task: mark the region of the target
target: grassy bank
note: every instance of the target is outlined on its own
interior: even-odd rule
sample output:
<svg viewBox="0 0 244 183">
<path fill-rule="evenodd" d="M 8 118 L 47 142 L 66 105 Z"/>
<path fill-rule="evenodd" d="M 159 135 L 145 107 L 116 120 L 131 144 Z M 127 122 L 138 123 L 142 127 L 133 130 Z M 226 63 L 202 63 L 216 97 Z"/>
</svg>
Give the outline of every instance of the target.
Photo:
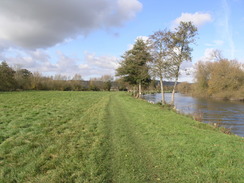
<svg viewBox="0 0 244 183">
<path fill-rule="evenodd" d="M 216 129 L 208 125 L 197 122 L 168 110 L 164 110 L 159 106 L 142 101 L 134 99 L 124 93 L 92 92 L 17 92 L 15 93 L 0 93 L 0 167 L 0 182 L 95 182 L 135 183 L 150 182 L 244 182 L 244 142 L 242 138 L 221 133 Z"/>
</svg>

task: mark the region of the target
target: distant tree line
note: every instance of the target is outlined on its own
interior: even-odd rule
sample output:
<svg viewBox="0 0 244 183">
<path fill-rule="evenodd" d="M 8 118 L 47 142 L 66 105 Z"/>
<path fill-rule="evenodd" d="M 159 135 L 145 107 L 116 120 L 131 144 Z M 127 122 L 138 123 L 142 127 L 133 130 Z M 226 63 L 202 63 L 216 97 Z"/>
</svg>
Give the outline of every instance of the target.
<svg viewBox="0 0 244 183">
<path fill-rule="evenodd" d="M 0 91 L 13 91 L 36 90 L 48 90 L 71 91 L 112 91 L 110 90 L 117 91 L 122 91 L 133 90 L 133 88 L 128 82 L 124 82 L 121 78 L 116 80 L 110 75 L 104 75 L 100 77 L 95 77 L 88 80 L 83 80 L 81 75 L 76 74 L 71 78 L 64 75 L 59 74 L 52 76 L 45 76 L 38 72 L 32 72 L 26 69 L 23 69 L 16 67 L 13 68 L 8 65 L 6 61 L 2 61 L 4 62 L 0 62 Z M 150 83 L 147 84 L 142 87 L 145 92 L 160 92 L 159 82 L 158 80 L 152 79 Z M 167 91 L 172 91 L 173 82 L 165 82 L 165 87 Z"/>
<path fill-rule="evenodd" d="M 37 72 L 32 73 L 32 72 L 26 69 L 14 69 L 8 65 L 6 61 L 0 62 L 0 91 L 5 91 L 28 90 L 49 90 L 72 91 L 89 91 L 87 90 L 94 91 L 110 91 L 111 89 L 120 90 L 126 90 L 126 85 L 119 86 L 119 82 L 114 81 L 113 77 L 109 75 L 105 75 L 99 78 L 92 78 L 88 81 L 83 80 L 80 74 L 76 74 L 71 78 L 67 78 L 69 77 L 63 75 L 47 76 L 43 76 L 41 73 Z"/>
<path fill-rule="evenodd" d="M 244 100 L 244 65 L 236 60 L 230 60 L 222 56 L 220 51 L 216 50 L 213 53 L 212 61 L 199 61 L 195 66 L 195 83 L 193 84 L 186 83 L 182 83 L 178 86 L 178 90 L 183 93 L 191 94 L 197 96 L 201 96 L 218 98 L 236 100 Z"/>
</svg>

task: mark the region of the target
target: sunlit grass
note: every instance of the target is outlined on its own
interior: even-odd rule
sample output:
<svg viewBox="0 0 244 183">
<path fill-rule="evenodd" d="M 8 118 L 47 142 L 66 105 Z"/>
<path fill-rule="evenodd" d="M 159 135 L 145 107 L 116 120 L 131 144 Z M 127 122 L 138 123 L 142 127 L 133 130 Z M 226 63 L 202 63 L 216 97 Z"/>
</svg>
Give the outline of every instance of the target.
<svg viewBox="0 0 244 183">
<path fill-rule="evenodd" d="M 1 115 L 0 119 L 1 123 L 1 137 L 2 141 L 0 155 L 2 168 L 1 171 L 1 181 L 10 182 L 72 182 L 80 180 L 93 180 L 102 181 L 106 175 L 106 171 L 101 171 L 103 162 L 103 143 L 106 133 L 103 132 L 104 128 L 104 111 L 108 98 L 105 94 L 101 95 L 97 93 L 92 93 L 38 92 L 29 93 L 23 93 L 1 94 Z"/>
<path fill-rule="evenodd" d="M 243 138 L 224 134 L 209 125 L 194 121 L 188 117 L 182 116 L 160 106 L 137 100 L 124 93 L 96 92 L 17 92 L 13 93 L 0 93 L 0 182 L 92 182 L 96 183 L 103 182 L 139 183 L 156 182 L 244 182 L 244 143 Z"/>
</svg>

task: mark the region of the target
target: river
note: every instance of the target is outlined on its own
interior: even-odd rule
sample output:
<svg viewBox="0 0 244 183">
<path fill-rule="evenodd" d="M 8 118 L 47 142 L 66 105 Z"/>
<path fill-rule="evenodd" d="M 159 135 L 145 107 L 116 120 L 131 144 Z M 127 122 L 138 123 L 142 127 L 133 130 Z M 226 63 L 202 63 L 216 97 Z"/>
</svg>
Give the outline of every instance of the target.
<svg viewBox="0 0 244 183">
<path fill-rule="evenodd" d="M 185 114 L 197 114 L 201 115 L 202 121 L 206 123 L 216 123 L 222 126 L 231 130 L 231 132 L 244 138 L 244 102 L 238 102 L 226 101 L 210 99 L 197 98 L 189 96 L 184 95 L 179 93 L 175 93 L 175 103 L 176 109 Z M 156 103 L 161 101 L 161 94 L 148 94 L 143 96 L 143 98 L 149 101 Z M 171 98 L 171 93 L 166 93 L 165 96 L 167 103 L 169 103 Z"/>
</svg>

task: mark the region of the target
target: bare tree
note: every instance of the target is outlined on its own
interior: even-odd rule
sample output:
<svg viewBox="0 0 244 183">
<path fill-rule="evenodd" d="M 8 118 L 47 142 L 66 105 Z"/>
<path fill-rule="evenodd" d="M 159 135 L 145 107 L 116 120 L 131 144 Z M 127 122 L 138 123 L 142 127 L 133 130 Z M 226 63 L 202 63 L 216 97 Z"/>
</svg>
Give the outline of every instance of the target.
<svg viewBox="0 0 244 183">
<path fill-rule="evenodd" d="M 223 59 L 224 59 L 222 55 L 222 54 L 221 50 L 216 49 L 214 50 L 213 50 L 211 54 L 211 59 L 212 57 L 213 61 L 219 61 Z"/>
<path fill-rule="evenodd" d="M 169 56 L 168 52 L 169 48 L 168 49 L 170 38 L 170 32 L 165 29 L 166 30 L 160 31 L 158 31 L 149 37 L 149 44 L 150 52 L 152 56 L 153 59 L 150 65 L 151 72 L 153 76 L 158 77 L 160 81 L 160 88 L 162 96 L 162 103 L 164 106 L 165 102 L 164 91 L 163 80 L 166 75 L 167 77 L 167 73 L 169 65 L 168 60 L 169 60 Z"/>
<path fill-rule="evenodd" d="M 174 33 L 173 31 L 171 34 L 171 42 L 169 46 L 170 50 L 171 58 L 171 63 L 172 67 L 171 72 L 172 76 L 175 78 L 175 83 L 173 88 L 171 101 L 171 105 L 174 105 L 175 90 L 177 85 L 179 76 L 180 74 L 180 67 L 183 61 L 190 61 L 192 60 L 191 56 L 191 52 L 194 50 L 190 47 L 190 44 L 195 43 L 195 37 L 197 34 L 197 28 L 190 22 L 180 22 L 180 25 L 176 28 Z"/>
</svg>

